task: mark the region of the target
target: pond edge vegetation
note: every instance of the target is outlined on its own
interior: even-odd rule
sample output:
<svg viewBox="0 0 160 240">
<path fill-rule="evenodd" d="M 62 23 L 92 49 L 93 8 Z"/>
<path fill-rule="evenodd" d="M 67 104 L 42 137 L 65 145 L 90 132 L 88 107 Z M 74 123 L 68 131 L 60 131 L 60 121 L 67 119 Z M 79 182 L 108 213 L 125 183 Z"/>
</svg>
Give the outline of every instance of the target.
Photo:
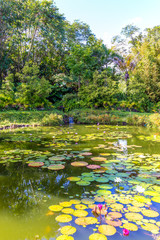
<svg viewBox="0 0 160 240">
<path fill-rule="evenodd" d="M 77 124 L 92 124 L 121 125 L 140 126 L 154 128 L 160 128 L 160 114 L 158 113 L 150 114 L 152 113 L 145 113 L 114 111 L 99 110 L 91 109 L 87 109 L 79 110 L 81 109 L 77 109 L 67 112 L 57 110 L 47 111 L 9 111 L 0 113 L 0 130 L 16 128 L 22 127 L 51 126 L 65 125 L 69 124 L 69 118 L 72 118 L 73 122 Z"/>
</svg>

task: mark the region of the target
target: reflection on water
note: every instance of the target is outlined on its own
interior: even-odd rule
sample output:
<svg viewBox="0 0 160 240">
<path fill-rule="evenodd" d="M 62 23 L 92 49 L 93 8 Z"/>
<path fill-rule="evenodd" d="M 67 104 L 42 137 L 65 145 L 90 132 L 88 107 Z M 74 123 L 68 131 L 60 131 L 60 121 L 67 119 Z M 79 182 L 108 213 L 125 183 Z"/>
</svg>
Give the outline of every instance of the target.
<svg viewBox="0 0 160 240">
<path fill-rule="evenodd" d="M 96 191 L 101 190 L 100 185 L 105 185 L 107 191 L 110 191 L 116 201 L 120 201 L 120 196 L 124 196 L 125 191 L 131 191 L 126 194 L 133 194 L 136 185 L 139 185 L 151 187 L 150 184 L 158 187 L 151 190 L 159 193 L 160 189 L 159 185 L 158 170 L 160 164 L 158 154 L 160 154 L 159 142 L 143 141 L 138 137 L 140 134 L 146 137 L 148 133 L 146 129 L 127 127 L 99 126 L 80 126 L 72 125 L 72 127 L 63 127 L 28 129 L 17 130 L 1 134 L 0 155 L 0 223 L 1 229 L 0 240 L 13 240 L 56 239 L 56 236 L 60 235 L 59 228 L 67 224 L 56 222 L 55 218 L 57 213 L 50 213 L 48 207 L 63 201 L 68 201 L 75 199 L 89 198 L 94 199 Z M 76 240 L 88 240 L 90 234 L 96 231 L 96 225 L 90 225 L 85 228 L 76 224 L 74 216 L 71 225 L 77 228 L 77 232 L 73 235 Z M 128 239 L 145 239 L 150 240 L 157 236 L 151 232 L 145 231 L 139 226 L 139 230 L 131 233 Z M 95 164 L 101 166 L 101 171 L 95 170 L 85 167 L 73 167 L 70 163 L 75 161 L 84 161 L 91 165 Z M 56 156 L 60 156 L 63 160 L 55 162 L 65 166 L 64 170 L 54 171 L 48 170 L 48 166 L 56 163 L 50 159 Z M 116 235 L 107 238 L 116 240 L 125 238 L 122 234 L 122 228 L 118 227 Z M 28 163 L 32 161 L 43 162 L 44 166 L 41 168 L 28 167 Z M 78 177 L 84 183 L 80 183 L 68 180 L 69 177 Z M 153 202 L 153 209 L 160 212 L 159 203 Z M 106 158 L 106 161 L 92 161 L 92 157 Z M 118 184 L 114 182 L 117 177 L 123 180 Z M 93 216 L 91 209 L 88 209 L 88 216 Z M 126 210 L 129 205 L 125 205 Z M 108 194 L 106 199 L 110 198 Z M 152 175 L 149 174 L 152 170 Z"/>
</svg>

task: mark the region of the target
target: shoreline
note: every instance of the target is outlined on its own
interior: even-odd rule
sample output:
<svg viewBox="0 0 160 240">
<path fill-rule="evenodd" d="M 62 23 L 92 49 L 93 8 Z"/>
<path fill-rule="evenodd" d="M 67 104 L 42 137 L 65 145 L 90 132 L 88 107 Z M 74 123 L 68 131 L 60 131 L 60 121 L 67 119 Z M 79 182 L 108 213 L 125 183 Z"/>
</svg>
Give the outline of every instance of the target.
<svg viewBox="0 0 160 240">
<path fill-rule="evenodd" d="M 64 112 L 56 110 L 48 111 L 14 111 L 0 112 L 0 131 L 8 129 L 12 129 L 26 127 L 49 126 L 57 126 L 70 124 L 69 123 L 71 119 L 75 124 L 99 124 L 108 125 L 131 126 L 136 126 L 151 127 L 160 128 L 160 113 L 149 113 L 129 112 L 115 111 L 111 111 L 92 109 L 76 109 L 69 112 Z"/>
</svg>

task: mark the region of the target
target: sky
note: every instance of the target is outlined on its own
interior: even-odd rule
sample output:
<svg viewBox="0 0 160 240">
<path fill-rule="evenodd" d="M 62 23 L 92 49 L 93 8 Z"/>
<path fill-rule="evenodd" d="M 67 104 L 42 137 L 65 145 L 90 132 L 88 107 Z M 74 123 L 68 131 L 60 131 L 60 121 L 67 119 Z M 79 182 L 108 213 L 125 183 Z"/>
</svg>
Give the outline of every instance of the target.
<svg viewBox="0 0 160 240">
<path fill-rule="evenodd" d="M 146 28 L 155 26 L 160 25 L 160 0 L 54 0 L 55 4 L 59 8 L 59 12 L 65 15 L 66 19 L 72 23 L 75 20 L 79 20 L 89 25 L 93 33 L 95 34 L 97 38 L 102 39 L 106 45 L 110 47 L 112 37 L 119 34 L 122 28 L 129 24 L 133 24 L 137 26 L 143 30 Z"/>
</svg>

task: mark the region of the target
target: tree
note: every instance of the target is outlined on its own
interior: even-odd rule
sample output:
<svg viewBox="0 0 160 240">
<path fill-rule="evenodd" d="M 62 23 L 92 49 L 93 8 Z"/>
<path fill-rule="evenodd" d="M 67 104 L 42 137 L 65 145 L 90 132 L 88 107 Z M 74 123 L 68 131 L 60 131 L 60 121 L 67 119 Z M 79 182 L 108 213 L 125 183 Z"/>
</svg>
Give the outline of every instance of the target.
<svg viewBox="0 0 160 240">
<path fill-rule="evenodd" d="M 20 80 L 21 80 L 17 89 L 16 96 L 17 97 L 16 102 L 20 105 L 24 106 L 26 108 L 31 107 L 29 108 L 36 107 L 43 107 L 49 105 L 49 101 L 46 99 L 48 98 L 51 91 L 51 86 L 48 80 L 47 80 L 43 77 L 39 77 L 40 71 L 39 72 L 39 67 L 35 64 L 30 63 L 26 63 L 26 64 L 22 70 L 22 73 L 18 73 L 17 76 Z"/>
<path fill-rule="evenodd" d="M 9 73 L 8 74 L 8 75 L 2 83 L 2 86 L 0 92 L 0 107 L 3 108 L 8 107 L 12 107 L 15 102 L 15 92 L 14 81 L 13 83 L 14 79 L 14 78 L 13 74 Z"/>
</svg>

